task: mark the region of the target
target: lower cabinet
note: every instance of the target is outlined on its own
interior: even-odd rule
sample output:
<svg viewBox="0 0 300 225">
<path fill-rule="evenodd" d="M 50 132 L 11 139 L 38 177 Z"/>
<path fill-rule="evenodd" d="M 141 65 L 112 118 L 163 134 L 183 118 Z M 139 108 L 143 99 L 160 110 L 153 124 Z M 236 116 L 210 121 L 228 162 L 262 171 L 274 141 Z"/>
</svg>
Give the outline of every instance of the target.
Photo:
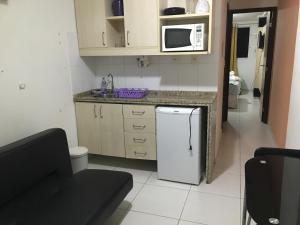
<svg viewBox="0 0 300 225">
<path fill-rule="evenodd" d="M 84 146 L 88 148 L 89 153 L 96 154 L 101 154 L 101 140 L 100 142 L 101 132 L 99 114 L 99 104 L 86 103 L 82 103 L 80 102 L 75 104 L 77 124 L 77 129 L 78 141 L 80 146 Z"/>
<path fill-rule="evenodd" d="M 77 102 L 76 107 L 77 129 L 79 145 L 87 147 L 89 149 L 89 153 L 110 156 L 112 156 L 135 159 L 156 160 L 156 145 L 155 122 L 155 106 L 130 105 L 93 103 Z"/>
<path fill-rule="evenodd" d="M 109 104 L 89 103 L 77 102 L 76 107 L 77 129 L 79 145 L 81 146 L 85 146 L 89 149 L 89 153 L 110 156 L 125 157 L 124 134 L 123 115 L 122 108 L 122 104 Z"/>
</svg>

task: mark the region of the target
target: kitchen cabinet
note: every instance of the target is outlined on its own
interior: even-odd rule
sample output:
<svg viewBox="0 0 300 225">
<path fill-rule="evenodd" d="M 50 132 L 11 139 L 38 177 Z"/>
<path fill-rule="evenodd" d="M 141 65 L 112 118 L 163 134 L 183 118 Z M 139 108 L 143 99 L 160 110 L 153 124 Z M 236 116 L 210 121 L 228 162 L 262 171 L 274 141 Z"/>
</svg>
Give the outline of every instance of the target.
<svg viewBox="0 0 300 225">
<path fill-rule="evenodd" d="M 76 102 L 77 131 L 78 135 L 79 145 L 87 147 L 90 153 L 93 154 L 120 157 L 125 158 L 151 160 L 156 160 L 156 146 L 155 123 L 155 106 L 141 106 L 121 104 L 112 104 L 80 102 Z"/>
<path fill-rule="evenodd" d="M 156 132 L 155 123 L 155 106 L 131 105 L 123 105 L 124 124 L 125 132 L 125 140 L 126 158 L 136 159 L 153 160 L 157 160 L 156 153 L 156 137 L 155 130 Z"/>
<path fill-rule="evenodd" d="M 123 0 L 124 10 L 124 16 L 114 16 L 112 12 L 112 0 L 75 0 L 75 6 L 79 48 L 80 56 L 126 56 L 149 55 L 204 55 L 211 54 L 213 22 L 213 14 L 214 6 L 212 0 L 208 0 L 210 7 L 210 11 L 205 13 L 196 14 L 192 12 L 187 14 L 179 15 L 162 15 L 165 8 L 178 6 L 178 1 L 160 0 Z M 161 32 L 162 26 L 167 25 L 199 24 L 197 23 L 205 23 L 207 28 L 207 43 L 208 47 L 207 51 L 173 52 L 161 52 Z M 198 1 L 194 0 L 187 4 L 182 0 L 183 7 L 194 9 Z"/>
<path fill-rule="evenodd" d="M 100 127 L 100 125 L 99 114 L 97 110 L 99 109 L 100 104 L 94 103 L 82 103 L 78 102 L 75 106 L 76 110 L 77 128 L 77 132 L 79 145 L 84 146 L 88 148 L 89 153 L 94 154 L 100 154 L 101 152 L 101 146 L 100 139 L 102 131 Z"/>
<path fill-rule="evenodd" d="M 122 109 L 122 105 L 118 104 L 101 104 L 100 109 L 100 117 L 101 125 L 100 129 L 102 130 L 101 141 L 101 154 L 103 155 L 121 157 L 125 157 L 124 137 L 123 114 Z"/>
<path fill-rule="evenodd" d="M 111 104 L 85 103 L 77 102 L 76 107 L 77 129 L 79 145 L 87 147 L 90 154 L 99 154 L 108 156 L 125 157 L 124 135 L 123 114 L 122 109 L 122 105 L 118 104 Z"/>
<path fill-rule="evenodd" d="M 94 47 L 99 48 L 103 48 L 107 47 L 107 34 L 106 30 L 105 9 L 105 0 L 75 0 L 75 9 L 77 25 L 78 40 L 79 48 L 92 48 Z"/>
<path fill-rule="evenodd" d="M 126 40 L 126 47 L 137 48 L 143 47 L 147 48 L 148 47 L 159 47 L 159 21 L 158 0 L 149 0 L 145 1 L 137 0 L 124 0 L 124 9 Z"/>
</svg>

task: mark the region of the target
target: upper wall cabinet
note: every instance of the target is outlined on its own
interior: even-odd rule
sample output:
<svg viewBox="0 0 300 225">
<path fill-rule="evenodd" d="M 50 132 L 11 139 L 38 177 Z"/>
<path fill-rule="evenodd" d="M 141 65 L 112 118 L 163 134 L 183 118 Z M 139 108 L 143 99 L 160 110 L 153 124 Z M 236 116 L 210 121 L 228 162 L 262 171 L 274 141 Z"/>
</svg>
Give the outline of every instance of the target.
<svg viewBox="0 0 300 225">
<path fill-rule="evenodd" d="M 208 0 L 210 7 L 210 11 L 205 13 L 195 14 L 193 11 L 198 0 L 181 1 L 161 0 L 123 0 L 124 10 L 124 15 L 120 16 L 114 16 L 112 12 L 112 2 L 115 0 L 75 0 L 75 6 L 77 26 L 79 49 L 81 56 L 104 56 L 149 55 L 190 55 L 211 54 L 212 26 L 213 0 Z M 162 27 L 172 25 L 182 25 L 197 24 L 200 23 L 205 23 L 205 37 L 207 49 L 199 51 L 162 52 Z M 164 16 L 163 12 L 165 8 L 180 6 L 186 8 L 187 14 Z M 192 34 L 189 40 L 194 40 Z M 173 38 L 171 42 L 178 41 Z"/>
<path fill-rule="evenodd" d="M 103 48 L 107 47 L 106 40 L 107 42 L 107 37 L 105 15 L 105 0 L 75 0 L 75 6 L 77 21 L 77 26 L 78 38 L 79 48 Z"/>
<path fill-rule="evenodd" d="M 125 29 L 126 31 L 126 47 L 140 48 L 143 47 L 147 48 L 150 47 L 158 49 L 159 47 L 159 29 L 158 0 L 148 0 L 144 1 L 138 0 L 124 0 Z"/>
</svg>

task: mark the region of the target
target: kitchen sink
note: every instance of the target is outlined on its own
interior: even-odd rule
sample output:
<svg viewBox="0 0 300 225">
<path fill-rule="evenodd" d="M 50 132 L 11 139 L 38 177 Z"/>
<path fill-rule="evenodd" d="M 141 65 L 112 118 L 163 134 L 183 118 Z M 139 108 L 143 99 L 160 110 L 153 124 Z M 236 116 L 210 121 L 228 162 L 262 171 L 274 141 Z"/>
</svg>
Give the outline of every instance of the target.
<svg viewBox="0 0 300 225">
<path fill-rule="evenodd" d="M 112 91 L 97 89 L 92 90 L 91 93 L 94 97 L 113 98 L 121 98 L 134 99 L 138 99 L 143 98 L 149 93 L 148 90 L 149 89 L 135 88 L 122 88 L 118 89 L 115 89 Z"/>
<path fill-rule="evenodd" d="M 95 97 L 111 98 L 117 98 L 118 96 L 117 92 L 113 91 L 114 92 L 108 91 L 103 91 L 99 89 L 93 89 L 91 92 L 91 94 Z"/>
</svg>

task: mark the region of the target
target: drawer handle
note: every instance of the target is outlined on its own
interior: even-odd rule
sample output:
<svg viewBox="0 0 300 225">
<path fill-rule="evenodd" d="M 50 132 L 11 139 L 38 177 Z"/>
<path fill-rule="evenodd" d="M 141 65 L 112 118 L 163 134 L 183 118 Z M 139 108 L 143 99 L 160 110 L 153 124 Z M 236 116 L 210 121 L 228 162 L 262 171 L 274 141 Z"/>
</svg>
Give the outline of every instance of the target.
<svg viewBox="0 0 300 225">
<path fill-rule="evenodd" d="M 127 45 L 130 46 L 129 37 L 129 35 L 130 31 L 128 29 L 127 32 Z"/>
<path fill-rule="evenodd" d="M 132 110 L 132 115 L 136 115 L 141 116 L 145 114 L 145 111 L 136 111 Z"/>
<path fill-rule="evenodd" d="M 134 125 L 133 123 L 133 127 L 132 125 L 133 129 L 140 130 L 142 130 L 146 128 L 146 125 L 141 126 L 137 125 Z"/>
<path fill-rule="evenodd" d="M 145 156 L 147 156 L 147 152 L 142 153 L 144 152 L 136 152 L 135 150 L 134 154 L 137 156 L 147 157 Z"/>
<path fill-rule="evenodd" d="M 97 118 L 96 105 L 94 103 L 94 118 Z"/>
<path fill-rule="evenodd" d="M 102 45 L 105 46 L 106 46 L 105 39 L 104 35 L 105 37 L 105 32 L 102 32 Z"/>
<path fill-rule="evenodd" d="M 144 139 L 138 138 L 133 138 L 134 143 L 145 143 L 147 139 L 145 137 Z"/>
</svg>

